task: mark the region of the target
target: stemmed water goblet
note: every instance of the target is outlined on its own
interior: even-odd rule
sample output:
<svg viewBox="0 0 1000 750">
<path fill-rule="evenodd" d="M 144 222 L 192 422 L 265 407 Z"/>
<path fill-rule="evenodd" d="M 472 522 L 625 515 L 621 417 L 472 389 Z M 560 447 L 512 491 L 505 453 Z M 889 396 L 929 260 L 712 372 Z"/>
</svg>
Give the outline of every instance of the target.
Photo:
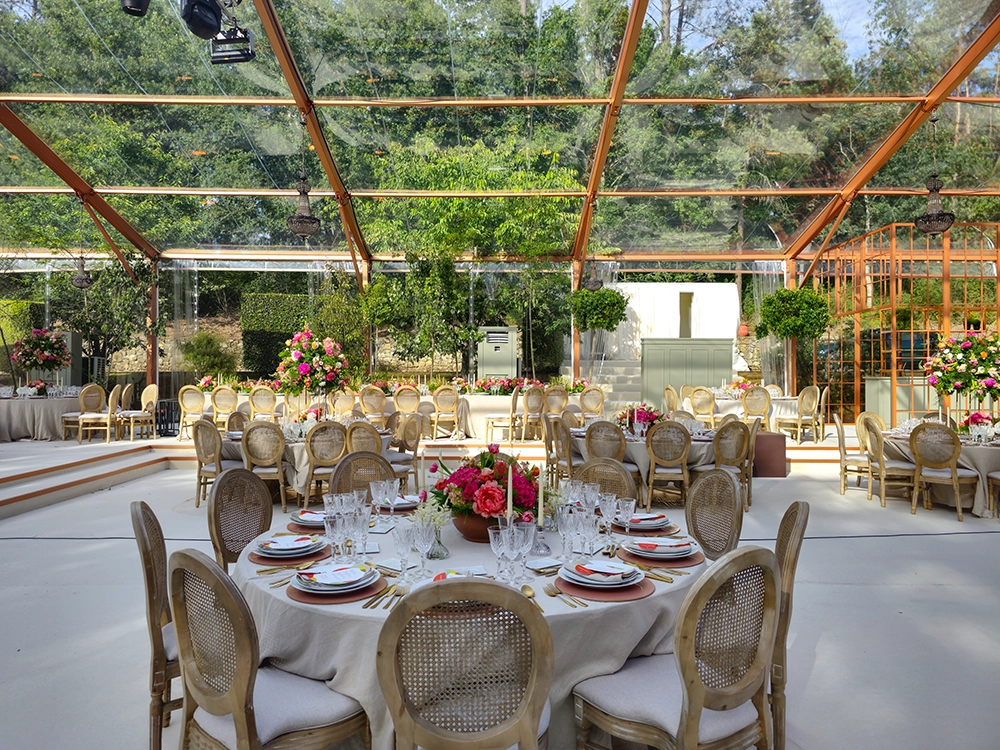
<svg viewBox="0 0 1000 750">
<path fill-rule="evenodd" d="M 347 521 L 346 514 L 334 511 L 325 513 L 324 518 L 324 523 L 328 542 L 331 546 L 332 560 L 335 563 L 344 562 L 346 558 L 345 551 L 345 545 L 348 534 Z"/>
<path fill-rule="evenodd" d="M 617 505 L 618 517 L 625 528 L 627 541 L 630 536 L 630 531 L 632 519 L 635 509 L 636 500 L 633 498 L 618 498 Z"/>
<path fill-rule="evenodd" d="M 516 540 L 519 540 L 520 545 L 518 558 L 520 562 L 520 571 L 512 583 L 521 584 L 529 583 L 532 579 L 526 575 L 526 558 L 535 542 L 536 526 L 532 523 L 519 522 L 513 525 L 520 535 Z"/>
<path fill-rule="evenodd" d="M 421 565 L 419 573 L 417 575 L 418 580 L 422 580 L 430 576 L 426 569 L 426 563 L 428 558 L 428 554 L 435 540 L 436 527 L 432 521 L 420 521 L 415 523 L 414 546 L 421 557 Z"/>
<path fill-rule="evenodd" d="M 384 482 L 385 488 L 385 501 L 389 504 L 390 514 L 390 519 L 394 518 L 394 511 L 400 487 L 400 479 L 389 479 Z"/>
<path fill-rule="evenodd" d="M 507 582 L 509 577 L 508 571 L 504 563 L 505 560 L 503 552 L 503 529 L 499 526 L 490 526 L 488 529 L 489 538 L 491 549 L 497 560 L 497 565 L 496 580 L 503 582 Z"/>
<path fill-rule="evenodd" d="M 572 554 L 572 546 L 573 524 L 575 519 L 573 517 L 573 506 L 566 504 L 556 507 L 556 516 L 557 530 L 560 536 L 561 546 L 561 552 L 559 559 L 565 562 L 570 561 Z"/>
<path fill-rule="evenodd" d="M 617 507 L 617 496 L 613 493 L 600 493 L 598 501 L 601 514 L 609 539 L 613 538 L 612 523 L 616 513 Z"/>
<path fill-rule="evenodd" d="M 408 563 L 409 555 L 414 545 L 415 537 L 415 525 L 409 521 L 402 521 L 395 526 L 392 533 L 395 549 L 401 566 L 400 573 L 396 584 L 409 583 L 410 577 L 408 570 Z"/>
</svg>

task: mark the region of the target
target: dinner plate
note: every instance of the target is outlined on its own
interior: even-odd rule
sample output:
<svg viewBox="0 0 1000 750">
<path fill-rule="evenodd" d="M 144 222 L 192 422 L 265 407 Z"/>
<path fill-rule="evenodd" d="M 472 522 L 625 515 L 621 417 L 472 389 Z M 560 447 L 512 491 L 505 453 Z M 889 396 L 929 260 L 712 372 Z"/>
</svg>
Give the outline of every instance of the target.
<svg viewBox="0 0 1000 750">
<path fill-rule="evenodd" d="M 324 516 L 322 512 L 301 509 L 291 516 L 294 522 L 305 526 L 312 526 L 321 528 L 325 527 Z"/>
<path fill-rule="evenodd" d="M 407 510 L 415 508 L 419 505 L 419 497 L 415 495 L 408 495 L 401 498 L 397 498 L 397 501 L 393 504 L 382 502 L 379 503 L 379 507 L 386 510 L 393 508 L 396 510 Z"/>
<path fill-rule="evenodd" d="M 581 575 L 564 565 L 558 572 L 559 577 L 574 584 L 587 587 L 600 589 L 621 588 L 637 584 L 645 577 L 643 572 L 618 562 L 592 561 L 612 568 L 635 572 L 628 579 L 618 582 L 598 582 Z"/>
<path fill-rule="evenodd" d="M 315 535 L 302 535 L 298 536 L 275 536 L 257 543 L 257 553 L 264 556 L 275 557 L 297 556 L 309 553 L 319 548 L 326 543 L 324 539 Z"/>
<path fill-rule="evenodd" d="M 353 582 L 336 585 L 315 583 L 303 578 L 298 574 L 291 579 L 291 585 L 301 591 L 320 594 L 342 594 L 364 588 L 377 581 L 381 575 L 377 569 L 372 568 L 363 578 Z"/>
<path fill-rule="evenodd" d="M 685 548 L 668 551 L 662 551 L 643 549 L 639 545 L 648 542 L 644 538 L 641 543 L 637 540 L 623 543 L 621 547 L 633 555 L 654 559 L 667 559 L 687 557 L 698 552 L 698 545 L 693 542 L 689 543 L 675 542 L 672 540 L 660 540 L 661 544 L 669 542 L 672 544 L 683 544 Z M 656 538 L 649 538 L 650 542 Z"/>
<path fill-rule="evenodd" d="M 671 525 L 671 520 L 664 515 L 662 518 L 654 518 L 635 521 L 636 515 L 631 519 L 629 525 L 631 529 L 642 530 L 648 530 L 667 527 L 667 526 Z"/>
</svg>

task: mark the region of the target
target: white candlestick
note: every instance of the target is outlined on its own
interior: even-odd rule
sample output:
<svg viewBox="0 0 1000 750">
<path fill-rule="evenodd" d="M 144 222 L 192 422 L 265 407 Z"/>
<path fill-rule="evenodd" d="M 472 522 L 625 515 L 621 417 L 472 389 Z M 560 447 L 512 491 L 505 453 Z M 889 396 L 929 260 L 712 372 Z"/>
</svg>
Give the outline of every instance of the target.
<svg viewBox="0 0 1000 750">
<path fill-rule="evenodd" d="M 544 509 L 543 505 L 544 499 L 545 478 L 546 474 L 545 465 L 544 462 L 541 476 L 541 480 L 539 483 L 539 488 L 537 508 L 537 517 L 536 519 L 539 530 L 543 528 Z"/>
<path fill-rule="evenodd" d="M 419 464 L 419 474 L 416 481 L 418 494 L 420 492 L 421 486 L 425 484 L 424 463 L 424 454 L 421 454 Z"/>
<path fill-rule="evenodd" d="M 513 476 L 513 465 L 511 462 L 508 466 L 508 481 L 507 504 L 507 516 L 509 520 L 513 514 L 513 484 L 512 480 Z"/>
</svg>

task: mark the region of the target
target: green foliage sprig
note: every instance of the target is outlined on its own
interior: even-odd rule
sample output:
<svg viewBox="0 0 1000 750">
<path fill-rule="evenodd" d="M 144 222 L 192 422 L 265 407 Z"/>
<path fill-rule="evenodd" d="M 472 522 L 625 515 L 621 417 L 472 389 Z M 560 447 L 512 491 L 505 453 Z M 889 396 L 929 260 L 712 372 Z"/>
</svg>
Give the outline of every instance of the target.
<svg viewBox="0 0 1000 750">
<path fill-rule="evenodd" d="M 808 287 L 799 289 L 781 289 L 774 293 L 763 298 L 760 310 L 760 321 L 755 330 L 756 336 L 761 339 L 772 333 L 781 338 L 815 339 L 822 335 L 829 325 L 830 315 L 826 299 Z"/>
<path fill-rule="evenodd" d="M 200 375 L 209 374 L 231 375 L 237 371 L 237 359 L 235 353 L 227 350 L 221 337 L 204 330 L 200 330 L 180 346 L 185 361 Z"/>
<path fill-rule="evenodd" d="M 626 320 L 627 297 L 617 290 L 605 287 L 595 291 L 581 289 L 574 292 L 568 297 L 569 306 L 576 325 L 581 331 L 594 330 L 614 331 L 618 325 Z"/>
</svg>

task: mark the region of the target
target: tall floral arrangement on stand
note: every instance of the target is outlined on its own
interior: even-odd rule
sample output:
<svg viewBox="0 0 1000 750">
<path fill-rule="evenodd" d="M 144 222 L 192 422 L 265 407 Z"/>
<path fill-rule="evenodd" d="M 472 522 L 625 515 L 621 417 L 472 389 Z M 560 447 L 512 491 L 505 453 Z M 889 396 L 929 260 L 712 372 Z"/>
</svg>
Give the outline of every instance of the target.
<svg viewBox="0 0 1000 750">
<path fill-rule="evenodd" d="M 15 342 L 13 354 L 10 359 L 23 370 L 53 371 L 69 365 L 71 361 L 71 356 L 65 340 L 62 334 L 47 328 L 34 329 L 22 339 Z"/>
<path fill-rule="evenodd" d="M 429 493 L 439 505 L 450 510 L 452 516 L 475 514 L 490 519 L 506 515 L 508 507 L 508 487 L 512 484 L 512 511 L 526 522 L 532 522 L 537 504 L 538 480 L 539 468 L 515 461 L 510 464 L 499 453 L 499 446 L 491 443 L 486 450 L 471 458 L 463 459 L 459 467 L 438 479 L 433 488 Z M 428 468 L 431 474 L 443 473 L 448 469 L 442 464 L 434 463 Z"/>
<path fill-rule="evenodd" d="M 927 381 L 943 396 L 955 393 L 963 394 L 973 401 L 981 402 L 988 397 L 1000 402 L 1000 342 L 996 332 L 982 333 L 971 331 L 961 337 L 950 337 L 938 343 L 938 351 L 925 360 L 924 368 L 928 375 Z"/>
<path fill-rule="evenodd" d="M 627 404 L 626 408 L 615 415 L 615 423 L 624 430 L 630 430 L 637 424 L 644 424 L 648 427 L 657 422 L 663 421 L 664 417 L 662 412 L 643 402 Z"/>
<path fill-rule="evenodd" d="M 304 392 L 327 393 L 344 388 L 347 383 L 347 361 L 341 352 L 341 345 L 328 338 L 320 340 L 306 327 L 301 331 L 295 333 L 286 343 L 287 348 L 280 353 L 280 361 L 274 376 L 280 384 L 282 391 L 294 396 Z"/>
</svg>

